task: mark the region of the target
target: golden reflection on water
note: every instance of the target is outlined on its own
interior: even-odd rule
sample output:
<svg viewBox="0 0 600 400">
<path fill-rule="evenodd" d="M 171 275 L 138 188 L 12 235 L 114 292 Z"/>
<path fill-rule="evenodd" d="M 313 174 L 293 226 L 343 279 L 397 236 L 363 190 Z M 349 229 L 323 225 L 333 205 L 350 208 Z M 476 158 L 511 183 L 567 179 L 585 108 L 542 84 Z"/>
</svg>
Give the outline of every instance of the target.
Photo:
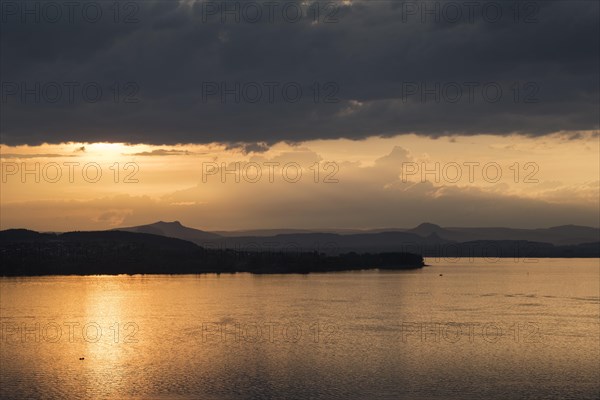
<svg viewBox="0 0 600 400">
<path fill-rule="evenodd" d="M 121 327 L 123 323 L 124 297 L 120 294 L 123 284 L 115 281 L 114 277 L 103 276 L 97 278 L 102 288 L 101 290 L 86 290 L 84 302 L 85 306 L 84 314 L 88 320 L 82 329 L 82 334 L 85 342 L 84 367 L 88 370 L 86 375 L 103 376 L 103 385 L 106 393 L 118 393 L 120 388 L 127 387 L 127 374 L 125 369 L 121 367 L 126 361 L 127 354 L 121 342 L 122 338 Z"/>
<path fill-rule="evenodd" d="M 247 274 L 225 275 L 0 278 L 0 319 L 3 325 L 0 357 L 0 392 L 2 398 L 56 398 L 79 399 L 102 398 L 204 398 L 226 399 L 249 398 L 483 398 L 596 398 L 599 388 L 600 270 L 597 260 L 544 260 L 534 265 L 507 263 L 436 263 L 420 271 L 331 273 L 327 274 L 255 276 Z M 400 329 L 406 323 L 431 329 L 432 324 L 458 323 L 477 327 L 471 338 L 467 331 L 451 338 L 414 331 L 404 337 Z M 537 325 L 541 335 L 533 341 L 527 330 L 515 336 L 514 327 Z M 482 335 L 481 327 L 488 323 L 504 329 L 500 337 Z M 61 325 L 63 334 L 57 342 L 43 327 Z M 30 332 L 23 337 L 15 328 L 24 323 L 30 329 L 39 323 L 37 334 Z"/>
</svg>

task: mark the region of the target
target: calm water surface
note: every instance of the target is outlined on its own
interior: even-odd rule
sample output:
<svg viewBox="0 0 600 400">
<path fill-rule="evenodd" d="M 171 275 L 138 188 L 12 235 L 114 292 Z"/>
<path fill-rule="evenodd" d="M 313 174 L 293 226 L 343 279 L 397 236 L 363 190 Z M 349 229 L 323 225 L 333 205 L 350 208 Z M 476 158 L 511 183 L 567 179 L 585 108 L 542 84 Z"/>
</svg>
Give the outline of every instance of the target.
<svg viewBox="0 0 600 400">
<path fill-rule="evenodd" d="M 69 399 L 153 399 L 270 399 L 398 399 L 600 399 L 600 260 L 553 259 L 527 263 L 505 260 L 494 263 L 483 260 L 429 261 L 430 266 L 418 271 L 383 272 L 375 271 L 304 275 L 255 276 L 247 274 L 225 275 L 0 278 L 0 318 L 2 325 L 0 360 L 0 397 L 4 399 L 46 398 Z"/>
</svg>

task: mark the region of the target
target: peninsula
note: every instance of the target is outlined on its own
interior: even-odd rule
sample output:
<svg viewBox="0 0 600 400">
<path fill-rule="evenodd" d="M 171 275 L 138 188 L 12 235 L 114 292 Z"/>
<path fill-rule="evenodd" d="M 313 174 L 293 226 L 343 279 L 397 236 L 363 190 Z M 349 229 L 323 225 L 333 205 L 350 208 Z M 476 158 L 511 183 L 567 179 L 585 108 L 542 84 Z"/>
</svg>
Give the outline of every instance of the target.
<svg viewBox="0 0 600 400">
<path fill-rule="evenodd" d="M 77 275 L 116 274 L 184 274 L 245 272 L 260 274 L 277 274 L 323 272 L 375 269 L 399 270 L 420 268 L 424 266 L 423 256 L 405 252 L 361 253 L 352 252 L 335 255 L 290 249 L 286 251 L 241 251 L 229 249 L 208 249 L 185 240 L 152 234 L 117 231 L 103 231 L 55 233 L 42 233 L 22 229 L 0 230 L 0 276 Z"/>
</svg>

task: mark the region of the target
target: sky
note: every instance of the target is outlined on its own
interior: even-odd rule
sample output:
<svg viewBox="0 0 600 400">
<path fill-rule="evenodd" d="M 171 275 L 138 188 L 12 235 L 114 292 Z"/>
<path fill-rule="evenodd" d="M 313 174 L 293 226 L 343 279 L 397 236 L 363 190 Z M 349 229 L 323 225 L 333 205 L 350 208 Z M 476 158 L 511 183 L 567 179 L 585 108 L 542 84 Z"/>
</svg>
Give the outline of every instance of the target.
<svg viewBox="0 0 600 400">
<path fill-rule="evenodd" d="M 220 230 L 271 228 L 357 228 L 412 227 L 426 221 L 446 226 L 503 226 L 531 228 L 571 224 L 600 226 L 599 3 L 594 1 L 398 2 L 393 1 L 279 2 L 154 1 L 45 3 L 2 2 L 0 18 L 0 160 L 2 167 L 0 198 L 0 229 L 21 227 L 49 231 L 103 229 L 174 220 L 199 229 Z"/>
</svg>

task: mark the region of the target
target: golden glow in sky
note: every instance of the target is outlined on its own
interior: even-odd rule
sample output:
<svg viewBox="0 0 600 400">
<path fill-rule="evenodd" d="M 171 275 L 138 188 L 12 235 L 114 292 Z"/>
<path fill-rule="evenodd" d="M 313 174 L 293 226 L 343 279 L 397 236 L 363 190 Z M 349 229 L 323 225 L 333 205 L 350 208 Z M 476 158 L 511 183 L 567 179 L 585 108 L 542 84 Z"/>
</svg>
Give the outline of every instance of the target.
<svg viewBox="0 0 600 400">
<path fill-rule="evenodd" d="M 105 229 L 149 223 L 159 220 L 179 220 L 186 225 L 206 230 L 266 228 L 353 228 L 408 227 L 427 221 L 449 226 L 503 226 L 543 227 L 570 223 L 597 226 L 599 194 L 598 134 L 593 132 L 561 133 L 537 138 L 520 136 L 503 137 L 486 135 L 445 137 L 434 139 L 412 135 L 360 140 L 319 140 L 294 144 L 278 143 L 272 146 L 228 146 L 223 144 L 162 146 L 113 143 L 70 143 L 53 145 L 1 147 L 2 174 L 2 229 L 22 227 L 39 230 Z"/>
</svg>

